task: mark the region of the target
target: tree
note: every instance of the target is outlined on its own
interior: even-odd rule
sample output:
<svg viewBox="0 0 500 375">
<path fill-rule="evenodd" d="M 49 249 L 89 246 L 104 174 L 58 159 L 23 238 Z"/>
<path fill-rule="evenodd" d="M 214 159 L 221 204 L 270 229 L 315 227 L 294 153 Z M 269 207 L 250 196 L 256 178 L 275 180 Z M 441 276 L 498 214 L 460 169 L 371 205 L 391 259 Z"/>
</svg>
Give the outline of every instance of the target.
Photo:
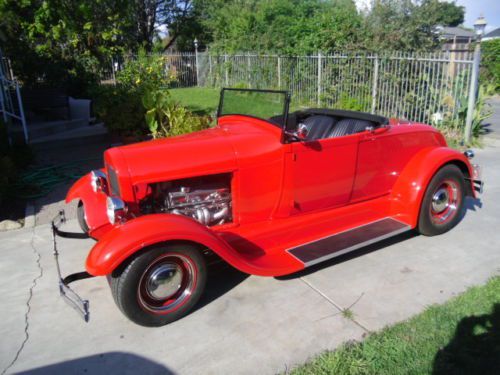
<svg viewBox="0 0 500 375">
<path fill-rule="evenodd" d="M 183 31 L 186 23 L 192 21 L 193 7 L 192 0 L 133 0 L 134 4 L 133 17 L 135 18 L 137 27 L 136 32 L 137 44 L 142 47 L 148 52 L 152 51 L 155 39 L 158 37 L 158 29 L 164 29 L 168 30 L 169 36 L 168 41 L 164 47 L 166 49 L 172 45 Z"/>
<path fill-rule="evenodd" d="M 0 36 L 4 53 L 11 58 L 15 70 L 26 86 L 43 84 L 60 87 L 66 87 L 72 92 L 85 93 L 88 87 L 96 83 L 103 68 L 109 69 L 112 57 L 132 52 L 136 53 L 141 47 L 150 53 L 160 26 L 169 27 L 170 43 L 175 41 L 182 29 L 183 21 L 191 17 L 192 5 L 191 0 L 88 0 L 84 1 L 66 0 L 0 0 Z"/>
<path fill-rule="evenodd" d="M 215 0 L 210 2 L 200 1 L 195 3 L 202 25 L 213 41 L 210 47 L 216 50 L 227 52 L 243 52 L 247 51 L 268 52 L 274 52 L 288 54 L 303 54 L 314 53 L 320 50 L 328 50 L 355 47 L 361 35 L 359 28 L 361 24 L 361 19 L 352 0 L 271 0 L 267 1 L 249 0 Z"/>
<path fill-rule="evenodd" d="M 436 32 L 436 26 L 442 24 L 443 15 L 436 10 L 440 3 L 436 0 L 425 0 L 421 3 L 415 2 L 411 0 L 376 0 L 365 18 L 364 26 L 366 33 L 366 39 L 365 41 L 367 49 L 382 50 L 417 51 L 426 51 L 431 50 L 439 45 L 438 35 Z"/>
<path fill-rule="evenodd" d="M 87 85 L 96 81 L 103 65 L 109 66 L 112 56 L 122 53 L 132 46 L 131 32 L 134 25 L 131 15 L 131 4 L 129 0 L 96 0 L 81 2 L 70 0 L 0 0 L 1 33 L 3 37 L 2 44 L 6 54 L 11 58 L 15 71 L 27 86 L 39 84 L 40 80 L 53 86 L 65 87 L 72 91 L 85 90 Z"/>
<path fill-rule="evenodd" d="M 454 1 L 453 3 L 444 1 L 434 0 L 424 0 L 421 6 L 424 13 L 434 21 L 436 25 L 447 26 L 458 26 L 464 22 L 465 10 L 464 6 L 458 6 Z"/>
</svg>

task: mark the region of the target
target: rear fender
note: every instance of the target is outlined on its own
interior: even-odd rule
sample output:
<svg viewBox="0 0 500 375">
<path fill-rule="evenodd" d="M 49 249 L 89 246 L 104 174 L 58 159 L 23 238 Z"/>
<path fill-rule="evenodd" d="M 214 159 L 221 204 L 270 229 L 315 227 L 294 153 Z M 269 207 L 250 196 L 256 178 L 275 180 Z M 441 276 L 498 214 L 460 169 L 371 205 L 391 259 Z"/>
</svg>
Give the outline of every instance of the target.
<svg viewBox="0 0 500 375">
<path fill-rule="evenodd" d="M 225 241 L 208 228 L 189 218 L 183 216 L 170 214 L 153 214 L 139 217 L 114 228 L 105 234 L 91 250 L 86 261 L 86 268 L 89 273 L 96 276 L 108 275 L 129 257 L 142 249 L 155 244 L 170 241 L 188 241 L 197 243 L 217 253 L 221 258 L 241 271 L 249 273 L 260 273 L 249 264 Z"/>
<path fill-rule="evenodd" d="M 447 164 L 456 164 L 463 172 L 467 172 L 470 177 L 472 174 L 471 165 L 466 157 L 458 151 L 445 147 L 438 147 L 436 148 L 426 148 L 417 153 L 409 162 L 403 170 L 392 189 L 391 198 L 391 215 L 407 223 L 413 227 L 417 226 L 421 203 L 427 187 L 431 179 L 440 168 Z M 466 184 L 471 184 L 471 190 L 467 187 L 467 192 L 474 191 L 471 181 L 466 180 Z"/>
<path fill-rule="evenodd" d="M 84 203 L 85 217 L 89 230 L 91 237 L 99 237 L 92 234 L 97 228 L 109 227 L 109 221 L 106 212 L 106 194 L 102 192 L 94 192 L 91 186 L 91 177 L 89 173 L 75 182 L 69 190 L 66 196 L 66 204 L 76 199 L 80 200 Z"/>
</svg>

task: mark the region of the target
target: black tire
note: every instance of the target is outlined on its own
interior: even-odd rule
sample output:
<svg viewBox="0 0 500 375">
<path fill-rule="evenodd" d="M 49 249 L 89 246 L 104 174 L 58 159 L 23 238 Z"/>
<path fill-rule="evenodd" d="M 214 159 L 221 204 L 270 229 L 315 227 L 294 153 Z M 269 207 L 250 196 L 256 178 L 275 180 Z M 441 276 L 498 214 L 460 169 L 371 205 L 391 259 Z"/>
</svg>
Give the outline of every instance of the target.
<svg viewBox="0 0 500 375">
<path fill-rule="evenodd" d="M 77 217 L 80 227 L 84 233 L 88 233 L 89 232 L 89 228 L 85 218 L 84 206 L 82 201 L 81 200 L 78 204 L 77 211 Z"/>
<path fill-rule="evenodd" d="M 435 174 L 427 187 L 421 206 L 419 215 L 418 230 L 421 234 L 428 236 L 438 235 L 446 232 L 456 226 L 461 219 L 464 206 L 465 192 L 465 183 L 464 176 L 460 169 L 454 165 L 445 165 Z"/>
<path fill-rule="evenodd" d="M 154 327 L 166 325 L 187 315 L 197 303 L 205 288 L 207 276 L 207 269 L 205 260 L 200 250 L 192 244 L 171 244 L 158 246 L 146 250 L 131 259 L 114 272 L 109 278 L 112 294 L 119 309 L 132 321 L 143 326 Z M 163 299 L 154 293 L 160 294 L 164 288 L 163 293 L 167 294 L 175 290 L 178 282 L 179 286 L 175 293 Z M 156 274 L 162 280 L 168 278 L 170 281 L 158 286 L 155 277 Z"/>
</svg>

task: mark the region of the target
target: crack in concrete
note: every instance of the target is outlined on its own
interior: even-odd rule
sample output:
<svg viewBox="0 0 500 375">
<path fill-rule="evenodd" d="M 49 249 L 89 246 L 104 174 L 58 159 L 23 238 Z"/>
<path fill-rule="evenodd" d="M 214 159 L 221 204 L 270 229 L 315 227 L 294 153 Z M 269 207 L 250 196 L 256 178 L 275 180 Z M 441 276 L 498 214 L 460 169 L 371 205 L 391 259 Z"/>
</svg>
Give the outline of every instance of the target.
<svg viewBox="0 0 500 375">
<path fill-rule="evenodd" d="M 1 375 L 7 374 L 7 372 L 17 361 L 26 344 L 29 339 L 29 316 L 31 309 L 31 302 L 33 295 L 34 289 L 37 285 L 38 280 L 43 276 L 43 269 L 41 265 L 41 254 L 37 250 L 34 244 L 35 238 L 35 227 L 33 227 L 32 236 L 30 243 L 30 245 L 36 257 L 36 263 L 39 270 L 39 274 L 33 279 L 32 284 L 29 290 L 29 296 L 26 302 L 27 310 L 25 314 L 25 327 L 24 331 L 25 335 L 24 339 L 16 353 L 15 357 L 9 365 L 2 371 Z"/>
<path fill-rule="evenodd" d="M 302 281 L 308 286 L 332 305 L 341 313 L 345 311 L 341 306 L 336 303 L 324 293 L 303 277 L 300 277 L 301 282 Z M 357 325 L 366 332 L 370 334 L 370 330 L 357 321 L 353 318 L 345 318 L 350 320 Z M 363 294 L 348 308 L 349 309 L 350 308 L 359 301 L 363 295 Z M 338 314 L 338 313 L 333 315 L 333 316 Z"/>
</svg>

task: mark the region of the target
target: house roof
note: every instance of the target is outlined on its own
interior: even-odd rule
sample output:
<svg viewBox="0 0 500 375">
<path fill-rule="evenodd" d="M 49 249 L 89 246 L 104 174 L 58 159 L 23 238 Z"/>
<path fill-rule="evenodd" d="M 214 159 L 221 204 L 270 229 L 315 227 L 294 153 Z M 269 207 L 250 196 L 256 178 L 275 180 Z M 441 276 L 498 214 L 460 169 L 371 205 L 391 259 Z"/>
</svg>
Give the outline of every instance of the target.
<svg viewBox="0 0 500 375">
<path fill-rule="evenodd" d="M 475 38 L 475 33 L 472 31 L 459 27 L 452 27 L 444 26 L 446 27 L 441 27 L 440 26 L 439 31 L 442 37 L 447 39 L 460 38 Z"/>
<path fill-rule="evenodd" d="M 489 38 L 493 39 L 500 38 L 500 28 L 498 28 L 484 35 L 483 39 Z"/>
</svg>

